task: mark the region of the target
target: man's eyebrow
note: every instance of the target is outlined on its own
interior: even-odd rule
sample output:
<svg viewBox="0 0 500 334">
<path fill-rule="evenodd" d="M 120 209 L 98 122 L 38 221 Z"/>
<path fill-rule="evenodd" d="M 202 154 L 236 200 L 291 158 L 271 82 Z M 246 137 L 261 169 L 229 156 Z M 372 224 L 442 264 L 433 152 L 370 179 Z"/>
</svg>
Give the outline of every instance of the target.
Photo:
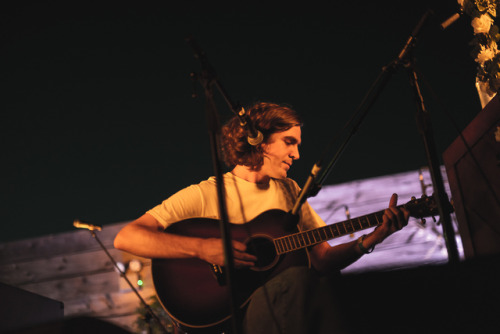
<svg viewBox="0 0 500 334">
<path fill-rule="evenodd" d="M 286 136 L 285 135 L 284 140 L 289 141 L 293 143 L 298 143 L 299 141 L 298 139 L 292 136 Z"/>
</svg>

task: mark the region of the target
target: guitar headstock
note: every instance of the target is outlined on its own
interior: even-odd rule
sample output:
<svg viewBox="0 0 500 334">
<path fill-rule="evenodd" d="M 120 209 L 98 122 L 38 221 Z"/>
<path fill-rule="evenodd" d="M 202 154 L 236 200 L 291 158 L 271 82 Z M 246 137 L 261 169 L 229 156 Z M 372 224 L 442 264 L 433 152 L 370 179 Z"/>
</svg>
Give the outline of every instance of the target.
<svg viewBox="0 0 500 334">
<path fill-rule="evenodd" d="M 438 205 L 434 197 L 435 196 L 428 196 L 424 195 L 418 199 L 412 196 L 412 200 L 406 203 L 404 206 L 410 213 L 410 216 L 421 219 L 427 217 L 439 215 Z M 448 210 L 450 213 L 454 211 L 450 202 L 448 206 L 445 210 Z"/>
</svg>

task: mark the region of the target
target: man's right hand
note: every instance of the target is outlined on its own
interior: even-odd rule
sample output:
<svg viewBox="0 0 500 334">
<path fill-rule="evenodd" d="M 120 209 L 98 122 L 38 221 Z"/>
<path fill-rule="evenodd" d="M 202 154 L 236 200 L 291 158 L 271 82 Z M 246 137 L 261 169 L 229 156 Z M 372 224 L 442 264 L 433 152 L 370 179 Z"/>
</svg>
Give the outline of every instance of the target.
<svg viewBox="0 0 500 334">
<path fill-rule="evenodd" d="M 224 252 L 222 240 L 217 238 L 210 238 L 206 239 L 201 239 L 198 257 L 203 260 L 209 263 L 218 265 L 223 266 L 225 265 L 224 258 Z M 250 254 L 246 252 L 246 245 L 238 241 L 232 241 L 233 251 L 234 266 L 237 268 L 250 267 L 254 266 L 257 260 L 256 256 Z"/>
</svg>

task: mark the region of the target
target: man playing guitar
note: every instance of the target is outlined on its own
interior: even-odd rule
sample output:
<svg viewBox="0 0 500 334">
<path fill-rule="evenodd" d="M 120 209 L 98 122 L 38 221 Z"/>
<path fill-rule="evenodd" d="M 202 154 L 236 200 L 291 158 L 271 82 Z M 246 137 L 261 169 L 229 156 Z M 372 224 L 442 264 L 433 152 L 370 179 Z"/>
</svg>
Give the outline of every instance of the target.
<svg viewBox="0 0 500 334">
<path fill-rule="evenodd" d="M 321 274 L 337 273 L 370 251 L 390 235 L 406 226 L 410 214 L 404 207 L 397 207 L 397 195 L 393 194 L 388 206 L 377 220 L 375 229 L 357 240 L 333 246 L 323 241 L 306 248 L 311 266 L 292 265 L 271 276 L 251 293 L 249 300 L 245 300 L 245 313 L 241 324 L 244 333 L 313 333 L 331 332 L 333 326 L 339 326 L 333 313 L 337 306 L 332 301 L 322 297 L 323 293 L 310 293 L 321 286 Z M 261 144 L 252 145 L 247 142 L 247 135 L 236 116 L 223 126 L 222 143 L 225 162 L 232 170 L 223 175 L 228 219 L 232 224 L 244 226 L 260 215 L 272 211 L 290 212 L 300 191 L 298 184 L 286 176 L 295 160 L 299 159 L 299 147 L 301 143 L 301 121 L 295 111 L 287 106 L 260 102 L 247 109 L 249 119 L 258 131 L 262 132 L 264 138 Z M 155 259 L 189 260 L 193 259 L 221 268 L 224 264 L 224 253 L 222 240 L 215 235 L 210 236 L 169 233 L 169 229 L 191 218 L 219 219 L 216 181 L 214 177 L 181 190 L 124 227 L 117 235 L 114 244 L 116 248 L 140 256 Z M 257 266 L 258 256 L 248 250 L 247 237 L 232 240 L 235 269 L 248 270 Z M 306 201 L 298 213 L 298 231 L 306 231 L 326 225 Z M 189 327 L 189 321 L 178 319 L 174 311 L 171 317 Z M 206 326 L 193 320 L 193 328 Z M 185 273 L 185 279 L 195 279 L 192 274 Z M 170 276 L 180 275 L 173 271 Z"/>
</svg>

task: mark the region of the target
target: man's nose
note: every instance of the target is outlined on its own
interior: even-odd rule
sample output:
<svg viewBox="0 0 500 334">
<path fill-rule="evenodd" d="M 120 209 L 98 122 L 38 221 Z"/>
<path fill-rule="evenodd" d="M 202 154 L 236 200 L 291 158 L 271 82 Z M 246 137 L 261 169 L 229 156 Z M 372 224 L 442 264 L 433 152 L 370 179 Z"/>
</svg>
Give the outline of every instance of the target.
<svg viewBox="0 0 500 334">
<path fill-rule="evenodd" d="M 298 147 L 295 147 L 291 153 L 290 156 L 293 160 L 298 160 L 300 157 L 299 151 Z"/>
</svg>

